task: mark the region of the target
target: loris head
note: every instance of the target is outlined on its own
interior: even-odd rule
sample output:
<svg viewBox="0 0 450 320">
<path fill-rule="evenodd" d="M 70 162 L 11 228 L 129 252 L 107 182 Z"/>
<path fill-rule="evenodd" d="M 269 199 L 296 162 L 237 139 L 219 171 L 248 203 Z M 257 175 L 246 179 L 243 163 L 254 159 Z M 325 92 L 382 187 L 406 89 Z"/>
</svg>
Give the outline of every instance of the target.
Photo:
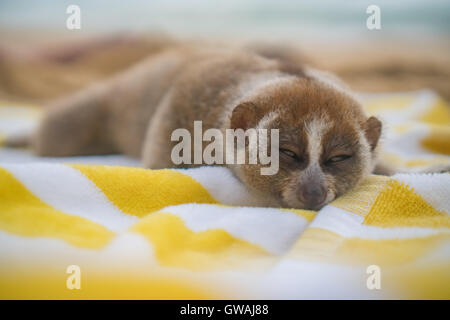
<svg viewBox="0 0 450 320">
<path fill-rule="evenodd" d="M 354 187 L 373 171 L 375 163 L 375 154 L 381 132 L 381 122 L 374 117 L 367 117 L 358 102 L 343 90 L 314 78 L 288 78 L 278 80 L 250 96 L 233 110 L 230 123 L 233 129 L 240 128 L 245 130 L 249 128 L 279 129 L 279 171 L 274 175 L 261 175 L 260 171 L 261 165 L 240 165 L 235 167 L 235 171 L 241 180 L 252 189 L 271 196 L 283 207 L 317 210 Z"/>
</svg>

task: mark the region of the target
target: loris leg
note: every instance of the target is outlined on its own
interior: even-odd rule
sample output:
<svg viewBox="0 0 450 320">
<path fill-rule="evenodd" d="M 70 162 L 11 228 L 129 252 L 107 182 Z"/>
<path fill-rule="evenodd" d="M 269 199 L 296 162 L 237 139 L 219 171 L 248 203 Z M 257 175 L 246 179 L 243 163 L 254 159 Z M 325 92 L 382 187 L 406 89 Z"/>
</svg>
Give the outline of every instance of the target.
<svg viewBox="0 0 450 320">
<path fill-rule="evenodd" d="M 116 151 L 111 141 L 108 129 L 108 116 L 105 98 L 106 91 L 104 86 L 96 85 L 57 102 L 49 108 L 31 140 L 31 146 L 33 151 L 37 154 L 43 156 L 65 156 L 86 155 L 114 153 Z"/>
</svg>

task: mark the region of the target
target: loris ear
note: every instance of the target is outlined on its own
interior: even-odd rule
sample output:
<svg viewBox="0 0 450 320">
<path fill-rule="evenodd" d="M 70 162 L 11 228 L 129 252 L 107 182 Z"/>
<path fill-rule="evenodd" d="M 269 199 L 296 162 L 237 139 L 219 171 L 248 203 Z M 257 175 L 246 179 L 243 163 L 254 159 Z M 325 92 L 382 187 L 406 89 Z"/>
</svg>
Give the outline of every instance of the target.
<svg viewBox="0 0 450 320">
<path fill-rule="evenodd" d="M 256 125 L 261 117 L 261 113 L 262 111 L 258 109 L 257 105 L 251 102 L 243 102 L 234 108 L 232 112 L 230 124 L 230 129 L 241 129 L 246 130 Z"/>
<path fill-rule="evenodd" d="M 372 116 L 365 122 L 363 127 L 365 135 L 371 147 L 371 151 L 375 149 L 378 143 L 381 133 L 382 127 L 382 123 L 377 118 Z"/>
</svg>

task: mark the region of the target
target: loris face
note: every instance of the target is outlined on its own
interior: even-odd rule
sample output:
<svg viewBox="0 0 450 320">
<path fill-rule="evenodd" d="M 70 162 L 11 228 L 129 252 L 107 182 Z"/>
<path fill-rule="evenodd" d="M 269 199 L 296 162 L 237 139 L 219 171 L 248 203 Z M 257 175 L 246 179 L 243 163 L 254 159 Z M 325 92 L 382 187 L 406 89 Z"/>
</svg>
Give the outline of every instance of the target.
<svg viewBox="0 0 450 320">
<path fill-rule="evenodd" d="M 351 96 L 317 80 L 298 79 L 294 82 L 282 84 L 265 92 L 264 96 L 253 98 L 252 102 L 237 107 L 233 113 L 234 123 L 242 127 L 244 122 L 251 127 L 271 129 L 279 129 L 279 172 L 271 176 L 263 176 L 259 173 L 260 165 L 245 165 L 239 168 L 239 176 L 249 187 L 272 196 L 283 207 L 317 210 L 360 183 L 374 169 L 374 154 L 381 131 L 381 122 L 373 117 L 367 118 L 359 105 Z M 255 123 L 251 123 L 250 119 L 256 119 Z"/>
</svg>

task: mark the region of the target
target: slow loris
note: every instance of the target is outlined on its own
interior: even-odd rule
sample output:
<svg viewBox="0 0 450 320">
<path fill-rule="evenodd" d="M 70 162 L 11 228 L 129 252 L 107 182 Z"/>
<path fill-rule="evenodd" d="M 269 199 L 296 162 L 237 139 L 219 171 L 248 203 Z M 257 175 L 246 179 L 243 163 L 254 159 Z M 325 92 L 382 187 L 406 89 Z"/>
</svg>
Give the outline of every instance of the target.
<svg viewBox="0 0 450 320">
<path fill-rule="evenodd" d="M 260 164 L 226 164 L 250 191 L 267 200 L 269 206 L 318 209 L 357 185 L 376 168 L 382 124 L 377 118 L 367 116 L 356 99 L 334 76 L 278 59 L 271 59 L 247 50 L 179 47 L 153 55 L 117 76 L 96 84 L 56 102 L 49 109 L 30 141 L 33 151 L 41 156 L 62 156 L 121 153 L 141 158 L 145 167 L 158 169 L 176 167 L 171 158 L 171 151 L 175 144 L 170 135 L 176 128 L 185 128 L 192 132 L 194 121 L 202 120 L 204 130 L 215 128 L 220 130 L 257 128 L 279 129 L 279 171 L 273 175 L 260 175 Z M 181 167 L 194 166 L 182 163 Z"/>
</svg>

